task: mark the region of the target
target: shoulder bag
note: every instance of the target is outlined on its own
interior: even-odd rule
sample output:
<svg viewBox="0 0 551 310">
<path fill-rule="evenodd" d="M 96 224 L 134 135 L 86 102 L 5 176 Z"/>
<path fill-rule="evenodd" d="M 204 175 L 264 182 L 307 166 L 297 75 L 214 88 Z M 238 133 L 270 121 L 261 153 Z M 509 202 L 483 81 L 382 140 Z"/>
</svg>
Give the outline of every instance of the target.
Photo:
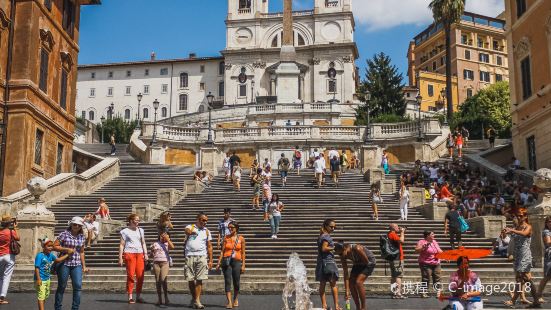
<svg viewBox="0 0 551 310">
<path fill-rule="evenodd" d="M 140 241 L 143 252 L 144 264 L 144 270 L 147 271 L 151 271 L 152 269 L 152 263 L 150 260 L 146 260 L 145 257 L 146 253 L 145 249 L 143 245 L 145 242 L 141 229 L 139 227 L 137 228 L 140 235 Z"/>
<path fill-rule="evenodd" d="M 236 247 L 239 242 L 239 235 L 236 234 L 236 241 L 234 242 L 234 246 L 232 250 L 231 255 L 228 257 L 223 257 L 221 266 L 224 268 L 226 268 L 230 265 L 235 253 Z"/>
<path fill-rule="evenodd" d="M 10 254 L 17 255 L 19 255 L 21 246 L 19 242 L 13 237 L 13 232 L 14 231 L 10 230 L 10 242 L 9 246 Z"/>
</svg>

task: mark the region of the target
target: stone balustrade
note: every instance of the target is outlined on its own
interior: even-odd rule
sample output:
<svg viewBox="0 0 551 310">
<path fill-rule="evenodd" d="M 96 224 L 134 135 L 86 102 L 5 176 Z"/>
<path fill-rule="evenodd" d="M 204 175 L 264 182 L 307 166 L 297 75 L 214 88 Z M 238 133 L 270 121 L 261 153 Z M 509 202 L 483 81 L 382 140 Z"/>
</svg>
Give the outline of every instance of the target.
<svg viewBox="0 0 551 310">
<path fill-rule="evenodd" d="M 268 114 L 299 113 L 312 113 L 317 112 L 334 113 L 338 113 L 342 112 L 339 105 L 323 102 L 319 102 L 315 103 L 307 103 L 285 104 L 271 104 L 255 105 L 251 105 L 247 107 L 247 115 L 256 115 Z"/>
</svg>

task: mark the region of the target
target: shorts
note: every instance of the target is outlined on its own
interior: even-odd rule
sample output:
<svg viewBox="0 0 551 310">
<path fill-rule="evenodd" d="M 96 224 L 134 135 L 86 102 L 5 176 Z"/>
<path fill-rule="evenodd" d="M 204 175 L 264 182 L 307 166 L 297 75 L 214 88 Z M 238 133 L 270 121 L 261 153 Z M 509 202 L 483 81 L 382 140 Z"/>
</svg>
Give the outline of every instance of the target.
<svg viewBox="0 0 551 310">
<path fill-rule="evenodd" d="M 403 276 L 403 264 L 401 260 L 395 260 L 391 261 L 388 261 L 390 266 L 391 273 L 391 277 L 394 278 L 402 278 Z"/>
<path fill-rule="evenodd" d="M 457 144 L 457 148 L 460 149 L 462 149 L 463 144 L 462 146 L 462 144 Z"/>
<path fill-rule="evenodd" d="M 208 279 L 208 262 L 206 256 L 188 256 L 185 258 L 184 271 L 184 277 L 186 281 L 199 281 Z"/>
<path fill-rule="evenodd" d="M 280 175 L 282 178 L 287 177 L 288 173 L 288 171 L 280 171 Z"/>
<path fill-rule="evenodd" d="M 37 299 L 40 301 L 44 301 L 48 298 L 50 294 L 50 289 L 51 281 L 50 279 L 48 280 L 42 280 L 42 284 L 39 286 L 35 286 L 37 293 Z"/>
<path fill-rule="evenodd" d="M 352 268 L 350 275 L 351 277 L 355 277 L 361 274 L 365 275 L 368 277 L 372 274 L 375 267 L 375 265 L 353 265 Z"/>
<path fill-rule="evenodd" d="M 301 159 L 295 159 L 293 163 L 294 168 L 296 169 L 301 168 L 302 164 L 302 163 Z"/>
<path fill-rule="evenodd" d="M 331 174 L 332 177 L 339 177 L 340 175 L 340 171 L 332 171 Z"/>
</svg>

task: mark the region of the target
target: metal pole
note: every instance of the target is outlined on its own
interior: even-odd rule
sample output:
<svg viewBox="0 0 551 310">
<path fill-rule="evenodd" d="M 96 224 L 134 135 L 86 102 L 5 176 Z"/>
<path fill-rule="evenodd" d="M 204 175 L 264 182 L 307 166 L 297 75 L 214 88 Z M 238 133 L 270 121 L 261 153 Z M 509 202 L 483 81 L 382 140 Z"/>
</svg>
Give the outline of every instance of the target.
<svg viewBox="0 0 551 310">
<path fill-rule="evenodd" d="M 140 114 L 140 106 L 141 100 L 138 100 L 138 108 L 137 123 L 136 127 L 137 129 L 141 129 Z"/>
<path fill-rule="evenodd" d="M 419 103 L 418 106 L 418 137 L 420 141 L 422 139 L 421 122 L 421 103 Z"/>
<path fill-rule="evenodd" d="M 212 145 L 213 143 L 212 135 L 212 131 L 211 114 L 212 109 L 209 105 L 208 110 L 209 114 L 209 119 L 208 136 L 207 145 Z"/>
<path fill-rule="evenodd" d="M 366 101 L 367 117 L 367 134 L 366 141 L 370 141 L 371 139 L 370 117 L 369 102 L 370 101 Z"/>
<path fill-rule="evenodd" d="M 101 143 L 104 144 L 104 123 L 102 123 L 102 130 Z"/>
<path fill-rule="evenodd" d="M 154 111 L 154 126 L 153 137 L 151 142 L 150 145 L 153 145 L 157 143 L 156 138 L 157 130 L 156 126 L 157 112 L 157 108 L 155 108 Z"/>
</svg>

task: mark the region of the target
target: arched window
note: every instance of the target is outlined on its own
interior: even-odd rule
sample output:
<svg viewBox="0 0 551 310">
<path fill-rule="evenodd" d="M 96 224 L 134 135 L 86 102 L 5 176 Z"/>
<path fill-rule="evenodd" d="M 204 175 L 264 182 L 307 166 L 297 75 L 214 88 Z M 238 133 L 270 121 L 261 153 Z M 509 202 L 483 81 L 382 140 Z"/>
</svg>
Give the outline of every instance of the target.
<svg viewBox="0 0 551 310">
<path fill-rule="evenodd" d="M 239 0 L 239 9 L 250 8 L 251 8 L 251 0 Z"/>
<path fill-rule="evenodd" d="M 303 46 L 305 45 L 305 41 L 303 37 L 301 36 L 303 35 L 298 34 L 298 46 Z"/>
<path fill-rule="evenodd" d="M 202 105 L 200 105 L 198 111 L 199 113 L 203 113 L 205 111 L 205 107 Z"/>
<path fill-rule="evenodd" d="M 188 86 L 188 74 L 186 73 L 181 73 L 180 76 L 180 88 L 187 88 Z"/>
<path fill-rule="evenodd" d="M 187 110 L 188 108 L 188 95 L 186 94 L 181 94 L 179 97 L 179 110 Z"/>
<path fill-rule="evenodd" d="M 94 111 L 89 111 L 88 114 L 88 118 L 90 121 L 94 121 L 95 117 L 95 115 Z"/>
<path fill-rule="evenodd" d="M 129 120 L 130 118 L 130 113 L 131 115 L 130 109 L 125 109 L 124 115 L 125 119 L 125 120 Z"/>
<path fill-rule="evenodd" d="M 272 41 L 271 46 L 272 47 L 278 47 L 278 35 L 276 35 Z"/>
<path fill-rule="evenodd" d="M 149 110 L 148 108 L 144 108 L 143 111 L 143 119 L 147 119 L 149 116 Z"/>
<path fill-rule="evenodd" d="M 223 61 L 219 63 L 219 75 L 224 75 L 225 69 L 225 64 Z"/>
<path fill-rule="evenodd" d="M 166 107 L 162 107 L 161 112 L 161 117 L 167 117 L 167 109 Z"/>
</svg>

